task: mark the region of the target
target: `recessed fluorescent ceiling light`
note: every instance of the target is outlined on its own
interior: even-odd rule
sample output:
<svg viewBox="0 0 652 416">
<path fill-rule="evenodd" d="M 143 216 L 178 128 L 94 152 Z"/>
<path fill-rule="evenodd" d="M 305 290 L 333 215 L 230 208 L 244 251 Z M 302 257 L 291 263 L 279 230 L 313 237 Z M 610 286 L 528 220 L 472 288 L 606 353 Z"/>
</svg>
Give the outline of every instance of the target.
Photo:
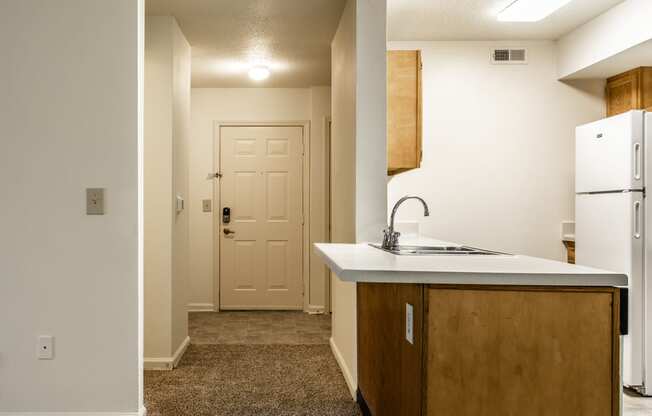
<svg viewBox="0 0 652 416">
<path fill-rule="evenodd" d="M 499 13 L 497 17 L 499 21 L 508 22 L 535 22 L 543 19 L 570 2 L 572 0 L 516 0 Z"/>
<path fill-rule="evenodd" d="M 261 81 L 267 79 L 270 75 L 270 71 L 268 67 L 264 66 L 254 66 L 249 70 L 248 74 L 251 79 L 255 81 Z"/>
</svg>

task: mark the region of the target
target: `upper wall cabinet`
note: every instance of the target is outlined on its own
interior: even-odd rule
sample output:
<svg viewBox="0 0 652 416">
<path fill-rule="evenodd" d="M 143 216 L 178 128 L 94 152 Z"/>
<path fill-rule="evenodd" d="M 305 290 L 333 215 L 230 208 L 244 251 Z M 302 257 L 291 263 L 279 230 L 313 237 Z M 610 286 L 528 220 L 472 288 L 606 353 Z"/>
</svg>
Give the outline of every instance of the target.
<svg viewBox="0 0 652 416">
<path fill-rule="evenodd" d="M 652 110 L 652 67 L 641 67 L 610 78 L 607 81 L 606 95 L 607 103 L 607 116 L 611 116 L 626 112 L 635 109 L 645 109 Z"/>
<path fill-rule="evenodd" d="M 422 156 L 422 117 L 421 52 L 414 51 L 388 51 L 387 60 L 387 74 L 388 78 L 387 89 L 388 93 L 387 110 L 387 146 L 388 174 L 393 175 L 408 170 L 420 167 Z"/>
</svg>

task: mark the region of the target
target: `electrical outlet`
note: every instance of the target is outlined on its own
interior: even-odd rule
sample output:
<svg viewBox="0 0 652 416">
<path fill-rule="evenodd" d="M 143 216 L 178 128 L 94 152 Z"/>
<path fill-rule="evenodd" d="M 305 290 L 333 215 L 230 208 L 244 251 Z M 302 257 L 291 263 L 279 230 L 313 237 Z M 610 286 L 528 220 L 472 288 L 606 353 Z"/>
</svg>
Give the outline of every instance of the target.
<svg viewBox="0 0 652 416">
<path fill-rule="evenodd" d="M 87 215 L 104 215 L 104 188 L 86 188 L 86 211 Z"/>
<path fill-rule="evenodd" d="M 413 316 L 413 305 L 406 303 L 406 331 L 405 338 L 410 344 L 414 344 L 414 332 L 413 323 L 414 325 Z"/>
<path fill-rule="evenodd" d="M 54 352 L 53 348 L 54 342 L 54 337 L 47 335 L 42 335 L 38 337 L 37 344 L 37 358 L 40 360 L 52 360 L 54 356 Z"/>
</svg>

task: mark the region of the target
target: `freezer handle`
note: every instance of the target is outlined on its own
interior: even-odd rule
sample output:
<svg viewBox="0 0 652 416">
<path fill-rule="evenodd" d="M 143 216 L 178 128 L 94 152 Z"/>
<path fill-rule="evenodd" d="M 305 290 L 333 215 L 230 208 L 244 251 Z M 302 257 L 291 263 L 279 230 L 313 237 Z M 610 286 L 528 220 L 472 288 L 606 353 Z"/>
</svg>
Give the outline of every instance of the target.
<svg viewBox="0 0 652 416">
<path fill-rule="evenodd" d="M 634 154 L 635 158 L 634 163 L 635 163 L 634 172 L 634 177 L 637 181 L 641 179 L 641 167 L 642 161 L 641 156 L 642 158 L 641 151 L 641 144 L 639 143 L 635 143 L 634 146 Z"/>
<path fill-rule="evenodd" d="M 635 218 L 635 223 L 634 238 L 636 239 L 640 239 L 641 235 L 640 231 L 641 219 L 640 201 L 636 201 L 634 204 Z"/>
</svg>

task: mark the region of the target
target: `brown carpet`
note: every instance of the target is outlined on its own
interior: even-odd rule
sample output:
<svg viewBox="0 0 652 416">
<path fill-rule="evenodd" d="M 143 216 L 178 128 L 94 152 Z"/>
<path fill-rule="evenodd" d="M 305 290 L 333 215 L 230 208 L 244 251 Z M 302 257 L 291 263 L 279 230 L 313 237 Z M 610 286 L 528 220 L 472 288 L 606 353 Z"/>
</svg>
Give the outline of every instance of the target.
<svg viewBox="0 0 652 416">
<path fill-rule="evenodd" d="M 298 416 L 357 416 L 362 415 L 350 395 L 338 366 L 328 345 L 197 345 L 191 344 L 183 357 L 178 368 L 173 371 L 145 371 L 145 401 L 149 416 Z"/>
</svg>

